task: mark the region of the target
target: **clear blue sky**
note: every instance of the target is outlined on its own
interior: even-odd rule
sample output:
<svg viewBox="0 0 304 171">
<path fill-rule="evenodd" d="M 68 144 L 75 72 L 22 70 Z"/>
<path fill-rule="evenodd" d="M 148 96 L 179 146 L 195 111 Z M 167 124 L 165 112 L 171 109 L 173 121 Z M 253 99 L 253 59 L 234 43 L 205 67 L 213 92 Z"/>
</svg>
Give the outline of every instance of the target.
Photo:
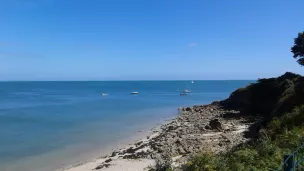
<svg viewBox="0 0 304 171">
<path fill-rule="evenodd" d="M 264 77 L 277 76 L 287 71 L 304 74 L 304 68 L 299 66 L 292 57 L 290 50 L 297 33 L 304 30 L 303 12 L 304 0 L 0 0 L 0 80 L 83 80 L 174 79 L 253 79 Z"/>
</svg>

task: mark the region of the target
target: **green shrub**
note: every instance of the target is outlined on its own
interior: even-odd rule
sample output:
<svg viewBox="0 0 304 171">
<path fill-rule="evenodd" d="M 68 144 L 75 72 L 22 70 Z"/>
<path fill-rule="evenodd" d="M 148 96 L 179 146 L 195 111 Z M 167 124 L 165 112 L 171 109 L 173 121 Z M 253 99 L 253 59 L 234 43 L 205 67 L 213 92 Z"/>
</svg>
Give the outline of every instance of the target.
<svg viewBox="0 0 304 171">
<path fill-rule="evenodd" d="M 163 156 L 159 156 L 155 161 L 155 166 L 151 167 L 150 167 L 149 171 L 173 171 L 172 166 L 172 160 L 170 156 L 171 155 L 165 154 Z"/>
<path fill-rule="evenodd" d="M 192 158 L 183 168 L 184 171 L 215 171 L 217 170 L 218 160 L 216 157 L 210 154 L 204 154 L 200 155 L 197 155 Z"/>
</svg>

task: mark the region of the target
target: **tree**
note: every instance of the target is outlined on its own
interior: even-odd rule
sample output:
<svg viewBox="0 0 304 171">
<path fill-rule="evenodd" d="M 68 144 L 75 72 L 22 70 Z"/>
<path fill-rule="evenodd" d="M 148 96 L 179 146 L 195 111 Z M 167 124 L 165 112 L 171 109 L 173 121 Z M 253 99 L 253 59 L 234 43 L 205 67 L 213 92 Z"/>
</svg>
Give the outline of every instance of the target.
<svg viewBox="0 0 304 171">
<path fill-rule="evenodd" d="M 291 52 L 295 55 L 293 56 L 296 60 L 297 58 L 297 62 L 301 65 L 304 66 L 304 32 L 300 32 L 299 34 L 298 32 L 298 37 L 294 39 L 294 45 L 291 49 Z"/>
</svg>

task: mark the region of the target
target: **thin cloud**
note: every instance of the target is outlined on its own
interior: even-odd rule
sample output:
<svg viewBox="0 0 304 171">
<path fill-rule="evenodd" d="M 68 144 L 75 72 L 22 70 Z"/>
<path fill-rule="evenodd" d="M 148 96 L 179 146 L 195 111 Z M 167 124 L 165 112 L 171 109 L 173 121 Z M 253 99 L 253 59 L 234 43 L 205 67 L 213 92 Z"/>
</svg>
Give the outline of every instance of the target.
<svg viewBox="0 0 304 171">
<path fill-rule="evenodd" d="M 194 43 L 190 43 L 189 46 L 192 47 L 197 46 L 197 43 L 193 42 Z"/>
</svg>

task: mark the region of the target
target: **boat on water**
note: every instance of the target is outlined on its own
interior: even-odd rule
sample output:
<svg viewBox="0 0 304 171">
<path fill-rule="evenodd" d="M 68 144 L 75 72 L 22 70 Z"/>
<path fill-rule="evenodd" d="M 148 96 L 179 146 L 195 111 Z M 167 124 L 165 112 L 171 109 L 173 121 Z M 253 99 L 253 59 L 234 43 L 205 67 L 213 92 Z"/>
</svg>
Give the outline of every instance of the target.
<svg viewBox="0 0 304 171">
<path fill-rule="evenodd" d="M 101 93 L 101 96 L 107 96 L 109 94 L 105 93 Z"/>
<path fill-rule="evenodd" d="M 194 81 L 192 79 L 191 83 L 194 84 Z"/>
<path fill-rule="evenodd" d="M 191 93 L 191 90 L 190 89 L 186 89 L 182 92 L 185 93 Z"/>
<path fill-rule="evenodd" d="M 136 94 L 139 94 L 139 92 L 133 92 L 129 93 L 134 95 Z"/>
</svg>

